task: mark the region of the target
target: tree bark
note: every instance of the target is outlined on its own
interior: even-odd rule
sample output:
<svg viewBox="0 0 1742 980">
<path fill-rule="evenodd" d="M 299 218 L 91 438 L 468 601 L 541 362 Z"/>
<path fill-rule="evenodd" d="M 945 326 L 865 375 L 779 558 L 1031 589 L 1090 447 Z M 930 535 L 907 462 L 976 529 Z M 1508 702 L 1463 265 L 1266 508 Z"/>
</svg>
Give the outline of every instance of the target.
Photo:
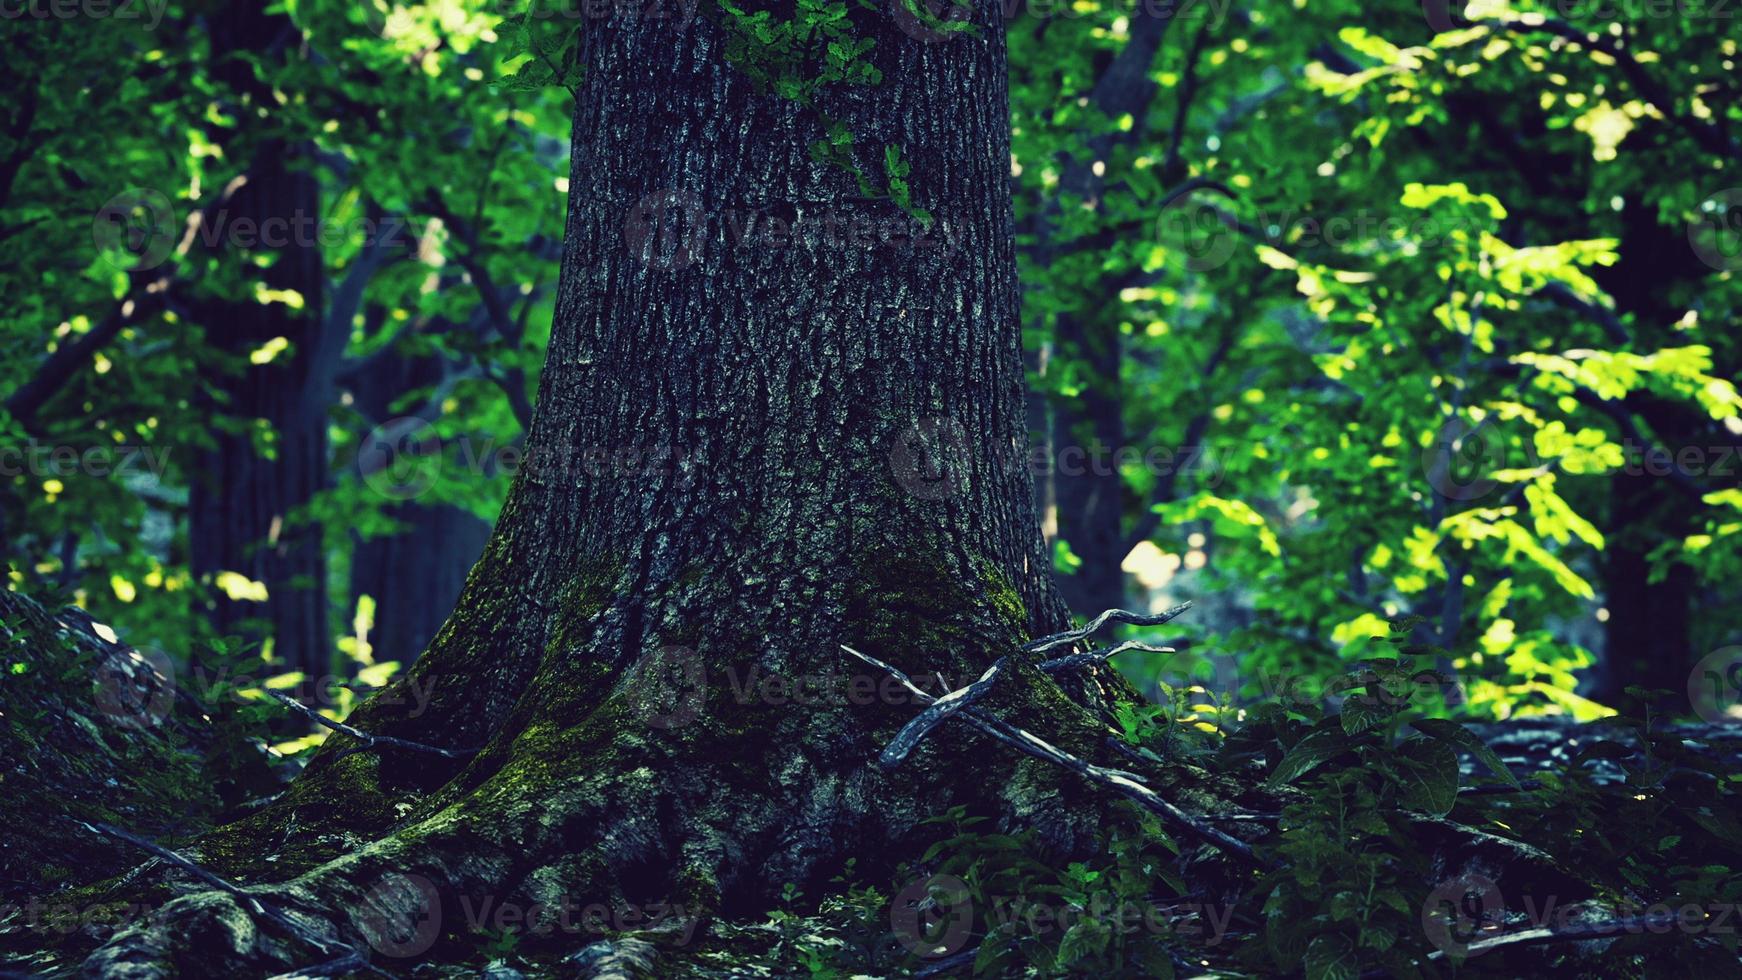
<svg viewBox="0 0 1742 980">
<path fill-rule="evenodd" d="M 922 45 L 865 13 L 882 85 L 825 92 L 811 108 L 764 92 L 725 60 L 722 29 L 705 17 L 683 32 L 664 22 L 614 18 L 583 31 L 563 275 L 528 451 L 497 526 L 453 614 L 414 669 L 352 715 L 358 728 L 455 751 L 460 760 L 333 740 L 273 807 L 200 840 L 200 859 L 243 882 L 274 882 L 274 901 L 361 945 L 385 916 L 423 922 L 429 904 L 674 901 L 692 913 L 734 915 L 766 909 L 790 883 L 818 895 L 853 856 L 865 880 L 883 880 L 937 837 L 926 819 L 958 804 L 1004 828 L 1029 827 L 1065 855 L 1088 847 L 1108 804 L 1061 768 L 1023 758 L 968 731 L 939 732 L 897 772 L 878 769 L 875 755 L 918 706 L 842 655 L 843 643 L 958 688 L 1031 636 L 1069 625 L 1041 547 L 1026 464 L 1016 280 L 1006 179 L 1009 157 L 1004 38 L 994 5 L 979 4 L 974 34 Z M 295 952 L 253 933 L 195 947 L 186 937 L 234 919 L 232 898 L 209 893 L 178 899 L 95 954 L 86 969 L 161 972 L 293 961 Z M 982 703 L 1083 757 L 1106 760 L 1106 723 L 1026 665 Z M 910 161 L 914 203 L 936 217 L 925 236 L 890 200 L 864 197 L 854 176 L 810 158 L 823 114 L 852 128 L 860 167 L 876 181 L 887 145 Z M 1103 669 L 1067 685 L 1090 704 L 1119 684 Z"/>
</svg>

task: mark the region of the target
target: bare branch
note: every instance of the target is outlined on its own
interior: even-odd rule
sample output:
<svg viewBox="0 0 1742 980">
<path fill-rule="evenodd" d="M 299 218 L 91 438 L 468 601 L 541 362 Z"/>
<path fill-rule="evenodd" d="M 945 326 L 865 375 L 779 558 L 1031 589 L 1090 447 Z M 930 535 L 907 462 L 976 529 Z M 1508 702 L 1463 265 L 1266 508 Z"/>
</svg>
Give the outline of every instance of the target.
<svg viewBox="0 0 1742 980">
<path fill-rule="evenodd" d="M 1117 609 L 1108 609 L 1083 627 L 1054 634 L 1031 641 L 1022 648 L 1025 652 L 1038 653 L 1075 643 L 1095 633 L 1110 621 L 1129 625 L 1146 626 L 1162 625 L 1176 618 L 1192 607 L 1192 603 L 1188 601 L 1156 615 L 1144 615 Z"/>
<path fill-rule="evenodd" d="M 453 759 L 464 759 L 476 754 L 481 749 L 475 748 L 462 750 L 441 748 L 390 736 L 374 735 L 326 717 L 313 709 L 280 692 L 268 690 L 267 694 L 282 704 L 303 715 L 318 724 L 331 730 L 359 740 L 362 744 L 349 751 L 354 751 L 382 746 L 439 755 Z"/>
<path fill-rule="evenodd" d="M 353 952 L 322 963 L 296 969 L 273 976 L 268 980 L 303 980 L 307 978 L 338 977 L 345 976 L 369 967 L 365 959 L 359 953 Z"/>
<path fill-rule="evenodd" d="M 1135 651 L 1157 653 L 1177 653 L 1174 647 L 1157 646 L 1135 641 L 1124 641 L 1112 647 L 1078 654 L 1072 654 L 1048 660 L 1036 665 L 1042 672 L 1052 673 L 1086 667 L 1102 663 L 1122 652 Z"/>
<path fill-rule="evenodd" d="M 234 897 L 251 913 L 278 926 L 294 938 L 328 955 L 338 954 L 340 960 L 351 963 L 351 970 L 364 970 L 383 976 L 391 976 L 378 968 L 371 966 L 365 957 L 349 944 L 318 935 L 289 917 L 286 913 L 252 893 L 206 869 L 180 853 L 105 823 L 80 822 L 87 830 L 134 846 L 188 873 L 207 885 Z"/>
<path fill-rule="evenodd" d="M 1678 922 L 1678 912 L 1672 911 L 1591 922 L 1532 928 L 1513 933 L 1498 935 L 1468 944 L 1468 955 L 1474 955 L 1491 950 L 1510 946 L 1579 941 L 1631 933 L 1656 932 L 1667 926 L 1672 927 Z M 1429 958 L 1444 957 L 1443 951 L 1435 951 Z"/>
<path fill-rule="evenodd" d="M 884 768 L 895 768 L 928 733 L 952 715 L 968 707 L 990 691 L 1007 662 L 1007 658 L 1000 658 L 975 681 L 967 686 L 951 692 L 936 700 L 901 729 L 881 753 L 880 762 Z"/>
<path fill-rule="evenodd" d="M 991 716 L 970 704 L 953 713 L 985 733 L 1025 754 L 1063 766 L 1090 781 L 1112 790 L 1165 818 L 1210 845 L 1260 867 L 1269 867 L 1270 863 L 1257 855 L 1248 844 L 1211 826 L 1174 805 L 1129 772 L 1101 767 L 1055 747 L 1032 733 Z M 908 675 L 872 656 L 842 644 L 844 651 L 892 675 L 924 704 L 930 705 L 937 700 L 914 684 Z M 1097 620 L 1102 621 L 1120 611 L 1110 610 Z"/>
</svg>

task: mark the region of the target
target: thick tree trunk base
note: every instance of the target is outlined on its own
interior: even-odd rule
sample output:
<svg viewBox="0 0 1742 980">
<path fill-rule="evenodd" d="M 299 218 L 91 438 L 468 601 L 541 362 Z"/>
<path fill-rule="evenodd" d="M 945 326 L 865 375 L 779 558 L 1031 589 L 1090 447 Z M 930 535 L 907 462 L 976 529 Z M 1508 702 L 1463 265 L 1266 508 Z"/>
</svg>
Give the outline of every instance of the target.
<svg viewBox="0 0 1742 980">
<path fill-rule="evenodd" d="M 345 754 L 354 741 L 337 735 L 283 799 L 247 821 L 214 832 L 194 847 L 199 863 L 257 893 L 317 934 L 392 964 L 395 952 L 452 956 L 481 943 L 473 913 L 495 909 L 668 909 L 667 917 L 753 919 L 776 905 L 789 885 L 816 896 L 849 866 L 860 881 L 887 883 L 945 832 L 929 820 L 958 805 L 1001 831 L 1030 830 L 1062 860 L 1084 856 L 1094 845 L 1115 801 L 1066 770 L 1018 755 L 964 727 L 942 730 L 894 772 L 876 765 L 877 752 L 918 709 L 909 694 L 839 653 L 843 642 L 875 653 L 920 678 L 935 670 L 954 689 L 1026 638 L 1026 615 L 1013 591 L 996 577 L 887 552 L 867 557 L 861 581 L 820 585 L 813 611 L 732 599 L 708 575 L 683 575 L 660 597 L 620 594 L 623 573 L 597 572 L 566 590 L 544 661 L 488 745 L 456 770 L 440 757 L 383 747 Z M 221 969 L 236 977 L 308 965 L 315 951 L 241 912 L 233 896 L 205 891 L 175 899 L 141 926 L 118 935 L 84 965 L 100 975 L 173 976 Z M 1024 669 L 993 693 L 983 706 L 1085 758 L 1106 762 L 1108 726 L 1036 671 Z M 415 685 L 444 677 L 441 640 L 414 672 L 364 710 L 369 732 L 410 738 L 420 734 Z M 622 672 L 572 670 L 575 661 L 608 663 L 639 616 L 665 623 L 665 643 L 646 651 Z M 1195 773 L 1184 767 L 1161 778 L 1202 810 L 1226 805 L 1238 795 L 1228 786 L 1190 786 Z M 577 936 L 557 928 L 550 941 L 573 946 Z"/>
</svg>

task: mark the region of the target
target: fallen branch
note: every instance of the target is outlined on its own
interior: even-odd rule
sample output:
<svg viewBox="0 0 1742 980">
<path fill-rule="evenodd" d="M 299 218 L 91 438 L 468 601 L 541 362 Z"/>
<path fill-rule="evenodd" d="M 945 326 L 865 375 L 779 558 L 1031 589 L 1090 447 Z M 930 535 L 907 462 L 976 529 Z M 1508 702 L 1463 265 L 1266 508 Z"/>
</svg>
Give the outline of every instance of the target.
<svg viewBox="0 0 1742 980">
<path fill-rule="evenodd" d="M 980 947 L 976 945 L 927 965 L 913 974 L 916 980 L 937 976 L 958 968 L 971 965 L 977 957 Z"/>
<path fill-rule="evenodd" d="M 1133 801 L 1185 829 L 1205 843 L 1259 867 L 1270 867 L 1270 863 L 1257 855 L 1248 844 L 1213 827 L 1176 806 L 1145 785 L 1133 774 L 1096 765 L 1058 748 L 1026 730 L 993 717 L 968 703 L 952 712 L 985 733 L 1025 754 L 1060 765 Z M 931 705 L 938 700 L 916 685 L 909 676 L 892 665 L 842 644 L 844 651 L 896 678 L 923 704 Z M 1117 611 L 1110 611 L 1096 621 L 1103 621 Z"/>
<path fill-rule="evenodd" d="M 1176 618 L 1192 607 L 1192 603 L 1187 601 L 1156 615 L 1145 615 L 1118 609 L 1108 609 L 1080 628 L 1057 633 L 1034 640 L 1022 647 L 1025 652 L 1038 653 L 1075 643 L 1097 632 L 1110 621 L 1129 625 L 1146 626 L 1162 625 Z"/>
<path fill-rule="evenodd" d="M 1583 923 L 1569 924 L 1554 928 L 1538 927 L 1512 933 L 1497 935 L 1467 944 L 1467 955 L 1472 956 L 1502 947 L 1580 941 L 1645 932 L 1657 933 L 1666 926 L 1671 932 L 1679 921 L 1679 914 L 1672 911 Z M 1444 958 L 1444 950 L 1429 954 L 1430 959 Z"/>
<path fill-rule="evenodd" d="M 440 755 L 452 759 L 464 759 L 476 754 L 480 749 L 447 749 L 389 736 L 374 735 L 329 718 L 288 696 L 276 691 L 266 690 L 267 694 L 282 704 L 294 710 L 320 725 L 331 730 L 358 740 L 361 744 L 346 750 L 345 754 L 383 746 Z"/>
<path fill-rule="evenodd" d="M 1468 943 L 1460 953 L 1460 957 L 1469 958 L 1498 948 L 1566 942 L 1578 942 L 1629 934 L 1648 932 L 1656 934 L 1673 932 L 1679 918 L 1678 913 L 1668 912 L 1625 917 L 1586 923 L 1568 924 L 1557 928 L 1539 927 L 1498 935 Z M 1390 972 L 1383 970 L 1369 970 L 1361 974 L 1360 980 L 1378 980 L 1392 976 Z M 1428 960 L 1444 960 L 1449 955 L 1443 949 L 1426 954 Z"/>
</svg>

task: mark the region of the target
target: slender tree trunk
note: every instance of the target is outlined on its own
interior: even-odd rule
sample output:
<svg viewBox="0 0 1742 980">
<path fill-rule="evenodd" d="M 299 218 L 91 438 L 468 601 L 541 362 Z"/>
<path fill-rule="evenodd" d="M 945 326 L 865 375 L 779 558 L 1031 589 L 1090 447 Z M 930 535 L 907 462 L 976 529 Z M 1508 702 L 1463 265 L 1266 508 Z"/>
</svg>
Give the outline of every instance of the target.
<svg viewBox="0 0 1742 980">
<path fill-rule="evenodd" d="M 1055 321 L 1056 356 L 1077 361 L 1086 373 L 1080 394 L 1051 405 L 1050 458 L 1051 501 L 1056 510 L 1056 534 L 1070 545 L 1080 564 L 1059 583 L 1070 610 L 1085 618 L 1124 604 L 1126 586 L 1123 563 L 1126 553 L 1125 509 L 1129 494 L 1114 458 L 1128 441 L 1123 414 L 1122 368 L 1126 350 L 1117 319 L 1105 309 L 1105 290 L 1113 288 L 1110 279 L 1085 286 L 1073 309 L 1058 314 Z M 1118 146 L 1139 139 L 1147 113 L 1160 88 L 1149 76 L 1176 10 L 1170 4 L 1136 11 L 1128 42 L 1102 72 L 1087 100 L 1111 119 L 1130 115 L 1135 123 L 1130 131 L 1099 133 L 1089 139 L 1081 152 L 1060 157 L 1060 195 L 1044 213 L 1040 226 L 1039 253 L 1048 264 L 1071 256 L 1075 247 L 1055 239 L 1062 207 L 1103 208 L 1108 179 L 1094 165 L 1106 166 Z"/>
<path fill-rule="evenodd" d="M 470 570 L 490 537 L 491 526 L 463 507 L 407 500 L 388 506 L 387 515 L 406 526 L 399 533 L 357 542 L 351 556 L 350 581 L 352 607 L 367 595 L 375 605 L 368 638 L 374 660 L 409 665 L 424 651 L 454 607 Z M 442 362 L 438 357 L 379 356 L 346 386 L 353 396 L 352 406 L 373 425 L 387 421 L 395 401 L 408 392 L 441 380 Z"/>
<path fill-rule="evenodd" d="M 880 770 L 875 755 L 918 706 L 840 652 L 849 643 L 918 676 L 961 686 L 1032 634 L 1064 628 L 1068 618 L 1048 579 L 1024 458 L 1022 372 L 1007 174 L 1009 156 L 1004 38 L 992 4 L 980 4 L 978 33 L 927 46 L 867 13 L 882 85 L 824 94 L 814 109 L 763 92 L 724 59 L 722 32 L 706 17 L 680 33 L 666 23 L 611 19 L 583 32 L 564 266 L 550 349 L 525 463 L 455 612 L 413 670 L 353 715 L 363 729 L 466 752 L 462 761 L 383 748 L 345 754 L 336 738 L 274 806 L 199 842 L 202 861 L 248 882 L 279 881 L 274 898 L 347 936 L 369 938 L 384 916 L 426 922 L 433 902 L 677 901 L 690 910 L 729 914 L 765 909 L 789 883 L 819 894 L 852 856 L 869 881 L 918 856 L 938 831 L 923 821 L 957 804 L 1001 827 L 1031 827 L 1067 855 L 1089 845 L 1107 804 L 1069 774 L 952 727 L 928 740 L 899 771 Z M 186 940 L 234 901 L 213 893 L 176 900 L 96 954 L 88 968 L 293 958 L 263 939 L 230 953 Z M 1105 723 L 1025 665 L 986 704 L 1086 757 L 1108 760 Z M 910 161 L 914 201 L 937 219 L 924 238 L 889 200 L 863 198 L 852 175 L 812 161 L 806 145 L 822 132 L 821 113 L 851 127 L 866 172 L 877 175 L 887 145 Z M 1118 683 L 1099 671 L 1069 685 L 1084 701 Z"/>
<path fill-rule="evenodd" d="M 246 180 L 217 219 L 214 257 L 225 266 L 240 270 L 246 284 L 256 275 L 266 289 L 297 292 L 301 306 L 253 299 L 201 299 L 191 304 L 213 347 L 240 360 L 279 337 L 292 347 L 265 364 L 246 364 L 241 373 L 210 378 L 212 412 L 228 418 L 212 431 L 213 444 L 194 469 L 190 497 L 190 565 L 195 577 L 210 581 L 221 572 L 234 572 L 267 587 L 265 601 L 234 597 L 215 587 L 206 612 L 219 633 L 272 641 L 276 662 L 316 677 L 327 673 L 330 653 L 326 569 L 319 528 L 291 524 L 292 510 L 306 503 L 327 483 L 328 445 L 320 349 L 324 273 L 313 224 L 319 214 L 319 191 L 310 146 L 271 139 L 236 150 L 253 161 Z M 227 86 L 241 112 L 272 104 L 271 90 L 256 80 L 251 59 L 279 57 L 290 26 L 287 17 L 266 15 L 264 6 L 238 1 L 212 16 L 213 74 Z M 256 448 L 255 422 L 269 423 L 274 443 L 269 454 Z M 274 260 L 258 273 L 245 262 L 267 253 Z"/>
<path fill-rule="evenodd" d="M 1602 568 L 1605 603 L 1609 611 L 1602 662 L 1593 694 L 1601 702 L 1638 709 L 1626 688 L 1685 690 L 1687 672 L 1694 659 L 1690 609 L 1695 581 L 1692 567 L 1672 560 L 1665 571 L 1654 575 L 1651 554 L 1667 541 L 1679 541 L 1691 532 L 1695 501 L 1662 474 L 1621 471 L 1611 476 L 1605 552 Z M 1634 346 L 1645 351 L 1662 341 L 1666 328 L 1682 314 L 1673 301 L 1673 285 L 1702 277 L 1707 270 L 1690 251 L 1684 228 L 1660 225 L 1655 209 L 1634 199 L 1622 213 L 1621 261 L 1598 273 L 1598 280 L 1615 299 L 1618 310 L 1632 315 L 1643 337 Z M 1656 437 L 1673 455 L 1686 446 L 1700 446 L 1702 420 L 1674 406 L 1637 396 L 1628 403 L 1643 402 L 1642 415 Z"/>
<path fill-rule="evenodd" d="M 1126 443 L 1120 372 L 1125 351 L 1116 324 L 1100 316 L 1059 315 L 1060 354 L 1076 358 L 1086 366 L 1087 384 L 1073 403 L 1054 407 L 1052 445 L 1059 532 L 1081 563 L 1072 574 L 1060 578 L 1060 588 L 1072 612 L 1089 618 L 1108 608 L 1123 606 L 1125 597 L 1124 511 L 1128 492 L 1115 455 Z"/>
</svg>

